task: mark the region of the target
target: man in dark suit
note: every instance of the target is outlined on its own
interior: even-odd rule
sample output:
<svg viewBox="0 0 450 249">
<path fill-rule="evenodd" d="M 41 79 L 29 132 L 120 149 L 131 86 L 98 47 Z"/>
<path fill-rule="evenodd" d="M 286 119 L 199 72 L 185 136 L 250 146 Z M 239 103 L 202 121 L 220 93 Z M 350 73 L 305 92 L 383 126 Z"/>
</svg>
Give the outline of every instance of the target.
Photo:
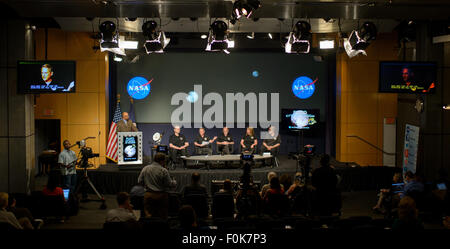
<svg viewBox="0 0 450 249">
<path fill-rule="evenodd" d="M 123 119 L 118 122 L 117 125 L 117 132 L 137 132 L 138 130 L 137 128 L 129 118 L 128 113 L 123 111 L 122 116 Z"/>
</svg>

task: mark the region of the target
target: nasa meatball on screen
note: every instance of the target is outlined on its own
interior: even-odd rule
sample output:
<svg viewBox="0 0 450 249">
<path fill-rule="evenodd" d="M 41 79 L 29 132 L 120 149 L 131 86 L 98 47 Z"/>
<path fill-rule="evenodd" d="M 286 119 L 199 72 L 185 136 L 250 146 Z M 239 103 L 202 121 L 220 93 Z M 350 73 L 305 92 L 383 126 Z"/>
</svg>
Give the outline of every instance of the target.
<svg viewBox="0 0 450 249">
<path fill-rule="evenodd" d="M 268 119 L 275 120 L 275 117 L 270 117 L 274 112 L 270 109 L 276 107 L 278 111 L 276 119 L 281 120 L 281 109 L 286 108 L 298 110 L 318 110 L 321 120 L 313 120 L 320 123 L 325 117 L 328 98 L 328 75 L 329 59 L 315 61 L 312 55 L 305 55 L 299 56 L 282 53 L 233 53 L 229 54 L 213 53 L 173 53 L 153 54 L 141 57 L 136 63 L 117 63 L 117 91 L 123 96 L 130 96 L 135 100 L 134 105 L 137 123 L 171 123 L 172 113 L 185 101 L 193 104 L 201 102 L 202 114 L 208 113 L 208 108 L 214 105 L 221 105 L 222 113 L 214 113 L 222 116 L 225 123 L 228 116 L 234 117 L 233 123 L 237 121 L 238 107 L 230 108 L 230 98 L 242 93 L 246 100 L 254 98 L 260 119 L 262 105 L 266 105 Z M 246 123 L 252 109 L 247 102 L 245 113 Z M 124 111 L 129 109 L 129 101 L 121 101 L 121 107 Z M 185 96 L 182 100 L 172 100 L 181 93 Z M 192 109 L 190 114 L 193 121 L 196 114 Z M 215 98 L 205 98 L 209 94 Z"/>
</svg>

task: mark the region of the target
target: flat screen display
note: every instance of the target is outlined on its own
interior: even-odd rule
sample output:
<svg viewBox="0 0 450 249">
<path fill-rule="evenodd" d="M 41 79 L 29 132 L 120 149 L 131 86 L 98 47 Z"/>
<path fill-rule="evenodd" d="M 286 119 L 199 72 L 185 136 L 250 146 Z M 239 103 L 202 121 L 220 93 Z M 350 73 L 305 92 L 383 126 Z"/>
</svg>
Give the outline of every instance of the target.
<svg viewBox="0 0 450 249">
<path fill-rule="evenodd" d="M 286 131 L 305 130 L 311 129 L 313 127 L 319 122 L 319 110 L 307 110 L 287 109 L 281 109 L 281 128 Z"/>
<path fill-rule="evenodd" d="M 138 160 L 138 147 L 137 149 L 138 143 L 138 136 L 127 136 L 123 138 L 123 161 L 126 162 L 133 162 Z"/>
<path fill-rule="evenodd" d="M 29 94 L 54 93 L 66 93 L 75 92 L 76 88 L 76 61 L 18 61 L 18 93 Z"/>
<path fill-rule="evenodd" d="M 436 63 L 430 62 L 380 62 L 379 79 L 379 92 L 402 93 L 425 94 L 434 92 L 436 87 Z"/>
</svg>

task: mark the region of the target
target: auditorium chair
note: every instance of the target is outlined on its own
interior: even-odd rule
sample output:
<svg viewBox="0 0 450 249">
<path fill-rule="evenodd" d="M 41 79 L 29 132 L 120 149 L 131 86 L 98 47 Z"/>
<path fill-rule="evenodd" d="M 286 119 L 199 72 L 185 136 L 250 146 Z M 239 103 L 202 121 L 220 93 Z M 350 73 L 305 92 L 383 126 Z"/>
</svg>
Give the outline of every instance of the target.
<svg viewBox="0 0 450 249">
<path fill-rule="evenodd" d="M 169 202 L 168 209 L 168 216 L 170 217 L 174 217 L 178 216 L 178 213 L 181 206 L 181 201 L 180 194 L 175 192 L 169 192 L 168 197 L 169 199 L 168 204 Z"/>
<path fill-rule="evenodd" d="M 273 216 L 281 217 L 286 215 L 289 214 L 290 210 L 290 204 L 289 200 L 287 196 L 283 194 L 270 194 L 269 193 L 267 202 L 265 204 L 265 212 L 270 215 Z"/>
<path fill-rule="evenodd" d="M 168 221 L 158 217 L 149 217 L 147 218 L 141 218 L 139 221 L 139 223 L 142 229 L 146 231 L 156 231 L 160 232 L 162 230 L 169 230 L 169 225 Z"/>
<path fill-rule="evenodd" d="M 208 203 L 207 196 L 202 194 L 189 194 L 184 196 L 184 203 L 192 206 L 195 211 L 198 218 L 207 218 L 209 213 L 209 208 Z"/>
<path fill-rule="evenodd" d="M 4 222 L 0 222 L 0 231 L 3 232 L 9 231 L 13 231 L 18 230 L 15 227 L 8 223 Z"/>
<path fill-rule="evenodd" d="M 219 193 L 215 193 L 213 197 L 212 208 L 211 212 L 214 219 L 217 218 L 234 217 L 235 210 L 234 199 L 232 194 L 227 193 L 223 193 L 217 192 Z"/>
</svg>

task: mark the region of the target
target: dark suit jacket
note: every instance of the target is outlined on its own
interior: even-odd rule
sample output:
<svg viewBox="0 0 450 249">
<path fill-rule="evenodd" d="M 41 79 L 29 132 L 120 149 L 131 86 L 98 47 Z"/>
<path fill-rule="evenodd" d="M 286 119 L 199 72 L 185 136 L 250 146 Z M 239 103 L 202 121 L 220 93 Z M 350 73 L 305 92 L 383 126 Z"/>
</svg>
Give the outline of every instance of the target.
<svg viewBox="0 0 450 249">
<path fill-rule="evenodd" d="M 131 120 L 128 120 L 127 124 L 125 124 L 123 120 L 120 120 L 117 124 L 117 132 L 136 132 L 139 130 L 134 125 Z"/>
</svg>

